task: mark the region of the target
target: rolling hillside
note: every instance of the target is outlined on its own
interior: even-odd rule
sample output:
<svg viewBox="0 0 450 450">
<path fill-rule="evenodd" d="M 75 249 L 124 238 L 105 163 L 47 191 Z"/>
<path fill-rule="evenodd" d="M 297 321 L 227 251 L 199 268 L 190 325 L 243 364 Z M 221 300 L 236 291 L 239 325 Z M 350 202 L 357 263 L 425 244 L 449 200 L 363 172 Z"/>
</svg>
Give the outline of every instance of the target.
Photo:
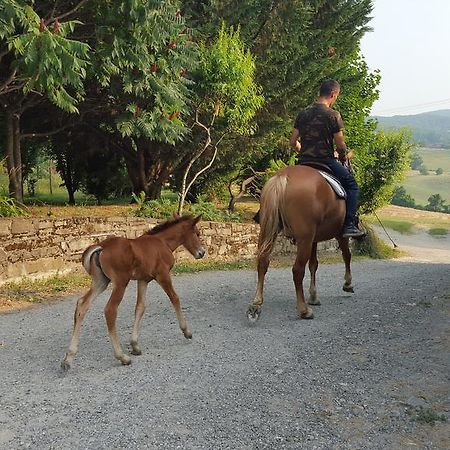
<svg viewBox="0 0 450 450">
<path fill-rule="evenodd" d="M 450 110 L 441 110 L 413 115 L 399 115 L 390 117 L 378 116 L 373 116 L 378 122 L 380 129 L 389 129 L 408 128 L 412 130 L 414 140 L 415 140 L 425 147 L 450 148 Z"/>
</svg>

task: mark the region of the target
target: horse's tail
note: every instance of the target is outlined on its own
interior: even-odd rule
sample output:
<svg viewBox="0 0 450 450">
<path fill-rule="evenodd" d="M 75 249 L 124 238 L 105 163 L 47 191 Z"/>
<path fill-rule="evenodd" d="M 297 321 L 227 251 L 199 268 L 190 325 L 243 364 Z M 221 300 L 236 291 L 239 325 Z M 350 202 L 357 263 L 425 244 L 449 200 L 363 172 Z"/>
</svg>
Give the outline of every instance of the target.
<svg viewBox="0 0 450 450">
<path fill-rule="evenodd" d="M 258 256 L 269 253 L 272 251 L 276 238 L 280 231 L 286 230 L 286 224 L 284 210 L 284 200 L 288 179 L 286 174 L 282 173 L 274 176 L 266 183 L 262 191 L 260 201 L 260 231 L 258 245 Z"/>
</svg>

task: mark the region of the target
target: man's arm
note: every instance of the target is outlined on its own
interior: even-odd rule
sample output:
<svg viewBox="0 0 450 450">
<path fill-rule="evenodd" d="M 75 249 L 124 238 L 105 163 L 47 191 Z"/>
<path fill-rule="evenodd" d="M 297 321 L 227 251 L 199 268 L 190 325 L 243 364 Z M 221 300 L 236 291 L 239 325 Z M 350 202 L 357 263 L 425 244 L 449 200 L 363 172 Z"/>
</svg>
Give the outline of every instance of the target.
<svg viewBox="0 0 450 450">
<path fill-rule="evenodd" d="M 301 149 L 301 145 L 299 141 L 298 142 L 299 135 L 299 131 L 297 128 L 293 128 L 290 140 L 290 144 L 293 149 L 298 153 L 299 153 Z"/>
<path fill-rule="evenodd" d="M 342 130 L 338 131 L 340 132 L 334 133 L 334 139 L 336 146 L 336 150 L 338 154 L 339 160 L 343 163 L 346 161 L 347 157 L 347 150 L 345 142 L 344 135 Z"/>
</svg>

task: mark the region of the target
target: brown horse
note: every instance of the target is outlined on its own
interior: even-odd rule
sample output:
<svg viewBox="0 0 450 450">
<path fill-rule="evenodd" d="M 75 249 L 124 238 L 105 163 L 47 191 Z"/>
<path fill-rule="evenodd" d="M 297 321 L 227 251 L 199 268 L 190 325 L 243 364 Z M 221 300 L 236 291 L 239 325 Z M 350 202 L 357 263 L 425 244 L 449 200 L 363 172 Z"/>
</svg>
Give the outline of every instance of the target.
<svg viewBox="0 0 450 450">
<path fill-rule="evenodd" d="M 317 298 L 316 281 L 316 272 L 318 267 L 317 252 L 317 243 L 334 238 L 338 240 L 345 264 L 345 282 L 342 290 L 349 292 L 353 292 L 351 272 L 350 268 L 351 254 L 349 248 L 349 239 L 340 235 L 345 216 L 346 207 L 344 199 L 338 197 L 322 175 L 316 170 L 307 166 L 291 166 L 281 170 L 266 183 L 261 193 L 260 206 L 260 233 L 259 237 L 257 263 L 258 279 L 255 297 L 247 312 L 248 319 L 253 322 L 259 318 L 263 301 L 264 278 L 268 268 L 270 255 L 277 236 L 281 232 L 295 241 L 297 248 L 297 255 L 293 268 L 293 276 L 296 292 L 298 314 L 300 318 L 313 319 L 313 311 L 305 302 L 303 287 L 305 267 L 308 262 L 311 278 L 308 303 L 312 305 L 321 304 Z"/>
<path fill-rule="evenodd" d="M 111 281 L 113 285 L 112 293 L 104 309 L 109 334 L 113 347 L 115 356 L 122 364 L 127 365 L 131 363 L 130 357 L 123 352 L 116 330 L 116 320 L 118 307 L 123 297 L 126 288 L 130 280 L 137 280 L 138 284 L 134 326 L 131 339 L 132 354 L 140 356 L 141 352 L 138 342 L 140 324 L 145 308 L 145 296 L 148 283 L 155 279 L 167 294 L 175 310 L 179 325 L 185 337 L 190 339 L 192 335 L 181 309 L 179 298 L 172 285 L 170 271 L 174 264 L 173 252 L 182 245 L 197 259 L 202 258 L 205 253 L 199 239 L 199 231 L 196 225 L 200 221 L 200 216 L 195 218 L 190 216 L 178 217 L 158 225 L 143 235 L 135 239 L 129 239 L 121 237 L 112 237 L 105 240 L 96 245 L 91 245 L 84 252 L 82 258 L 83 266 L 90 275 L 92 279 L 91 287 L 85 295 L 79 299 L 75 311 L 73 333 L 69 348 L 62 363 L 62 367 L 65 371 L 70 368 L 78 349 L 80 329 L 84 318 L 93 300 L 107 288 Z"/>
</svg>

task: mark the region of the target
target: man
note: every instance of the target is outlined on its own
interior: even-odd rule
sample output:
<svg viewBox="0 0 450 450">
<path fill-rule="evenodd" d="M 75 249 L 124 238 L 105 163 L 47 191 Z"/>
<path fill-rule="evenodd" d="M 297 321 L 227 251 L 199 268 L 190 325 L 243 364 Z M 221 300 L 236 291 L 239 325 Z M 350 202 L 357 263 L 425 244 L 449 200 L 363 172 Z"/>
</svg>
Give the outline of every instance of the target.
<svg viewBox="0 0 450 450">
<path fill-rule="evenodd" d="M 300 112 L 295 122 L 290 141 L 291 146 L 299 153 L 299 164 L 311 162 L 326 165 L 339 180 L 347 193 L 346 214 L 342 232 L 343 237 L 361 238 L 366 234 L 356 227 L 356 214 L 358 198 L 358 186 L 351 172 L 343 165 L 347 160 L 348 154 L 343 133 L 344 125 L 340 113 L 332 109 L 340 93 L 340 84 L 334 80 L 327 80 L 322 83 L 317 101 Z M 338 154 L 339 162 L 335 157 L 335 150 Z"/>
</svg>

